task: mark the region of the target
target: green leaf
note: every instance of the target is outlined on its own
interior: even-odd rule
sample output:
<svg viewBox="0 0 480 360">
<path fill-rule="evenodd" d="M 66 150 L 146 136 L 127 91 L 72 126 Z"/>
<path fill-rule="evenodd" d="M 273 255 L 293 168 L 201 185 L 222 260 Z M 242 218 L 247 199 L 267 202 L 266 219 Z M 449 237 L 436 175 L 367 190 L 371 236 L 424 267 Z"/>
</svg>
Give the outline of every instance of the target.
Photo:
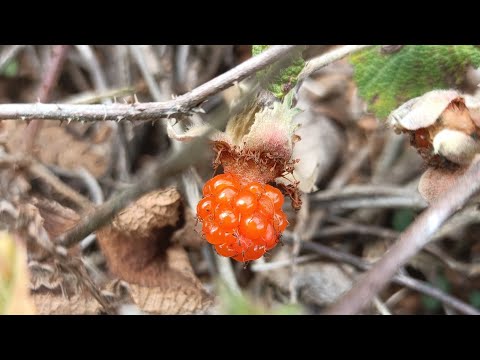
<svg viewBox="0 0 480 360">
<path fill-rule="evenodd" d="M 261 304 L 255 303 L 247 297 L 241 295 L 235 294 L 228 289 L 224 284 L 220 283 L 219 286 L 219 298 L 223 314 L 234 315 L 298 315 L 302 314 L 301 308 L 297 305 L 284 305 L 276 307 L 272 309 L 268 309 Z"/>
<path fill-rule="evenodd" d="M 394 212 L 392 221 L 392 225 L 393 229 L 399 232 L 401 232 L 407 228 L 413 221 L 415 218 L 416 214 L 413 210 L 409 209 L 399 209 Z"/>
<path fill-rule="evenodd" d="M 406 45 L 398 51 L 390 54 L 382 53 L 379 46 L 367 49 L 350 56 L 350 60 L 354 67 L 354 78 L 358 88 L 360 96 L 367 101 L 370 110 L 378 117 L 382 119 L 386 118 L 392 110 L 408 100 L 435 89 L 455 88 L 463 81 L 469 64 L 475 67 L 480 67 L 480 47 L 472 45 Z"/>
<path fill-rule="evenodd" d="M 471 305 L 479 309 L 480 309 L 480 292 L 479 290 L 475 290 L 470 294 L 469 299 L 469 301 Z"/>
<path fill-rule="evenodd" d="M 297 84 L 298 76 L 305 66 L 305 62 L 301 55 L 292 59 L 292 60 L 289 66 L 281 70 L 274 80 L 269 82 L 266 89 L 273 93 L 278 99 L 283 99 L 286 94 Z M 267 49 L 270 45 L 252 45 L 252 55 L 255 56 Z M 257 74 L 260 80 L 262 80 L 268 72 L 268 67 L 267 69 L 259 72 Z"/>
<path fill-rule="evenodd" d="M 421 301 L 426 310 L 433 312 L 439 310 L 442 304 L 439 300 L 436 299 L 426 295 L 422 295 Z M 443 275 L 438 275 L 435 282 L 434 283 L 435 286 L 440 289 L 447 293 L 449 293 L 451 289 L 451 285 L 446 277 L 442 274 Z"/>
<path fill-rule="evenodd" d="M 16 60 L 12 60 L 5 64 L 1 72 L 1 74 L 7 77 L 14 77 L 18 74 L 19 66 L 17 61 Z"/>
</svg>

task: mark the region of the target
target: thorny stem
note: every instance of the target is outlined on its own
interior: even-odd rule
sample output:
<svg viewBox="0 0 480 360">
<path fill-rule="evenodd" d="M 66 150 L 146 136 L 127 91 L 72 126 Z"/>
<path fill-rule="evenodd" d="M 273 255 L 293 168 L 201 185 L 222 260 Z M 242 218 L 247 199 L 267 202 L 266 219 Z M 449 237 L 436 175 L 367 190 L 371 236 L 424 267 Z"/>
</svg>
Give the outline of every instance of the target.
<svg viewBox="0 0 480 360">
<path fill-rule="evenodd" d="M 42 80 L 40 88 L 38 92 L 38 98 L 39 102 L 48 102 L 50 99 L 52 91 L 57 82 L 67 55 L 69 47 L 68 45 L 57 45 L 53 48 L 51 57 L 46 71 Z M 25 138 L 24 149 L 26 153 L 30 153 L 34 145 L 37 136 L 40 131 L 44 123 L 35 119 L 30 122 L 25 130 Z"/>
<path fill-rule="evenodd" d="M 385 286 L 395 274 L 409 259 L 420 251 L 432 238 L 435 233 L 445 221 L 462 208 L 473 195 L 480 190 L 480 159 L 478 156 L 464 175 L 459 178 L 451 189 L 435 202 L 425 211 L 402 233 L 397 241 L 359 282 L 325 313 L 330 314 L 356 314 L 366 307 L 369 303 Z"/>
<path fill-rule="evenodd" d="M 307 63 L 305 67 L 302 71 L 299 76 L 299 80 L 303 80 L 314 72 L 319 70 L 331 63 L 338 60 L 342 59 L 346 56 L 373 46 L 374 45 L 345 45 L 320 56 L 311 60 Z"/>
<path fill-rule="evenodd" d="M 190 113 L 210 96 L 214 95 L 273 63 L 298 49 L 299 45 L 281 45 L 273 46 L 262 53 L 246 61 L 232 69 L 189 92 L 172 100 L 161 102 L 104 105 L 100 104 L 90 105 L 50 104 L 0 104 L 0 120 L 4 119 L 27 120 L 36 119 L 69 121 L 99 121 L 108 120 L 119 121 L 123 120 L 136 121 L 152 121 L 184 114 Z"/>
</svg>

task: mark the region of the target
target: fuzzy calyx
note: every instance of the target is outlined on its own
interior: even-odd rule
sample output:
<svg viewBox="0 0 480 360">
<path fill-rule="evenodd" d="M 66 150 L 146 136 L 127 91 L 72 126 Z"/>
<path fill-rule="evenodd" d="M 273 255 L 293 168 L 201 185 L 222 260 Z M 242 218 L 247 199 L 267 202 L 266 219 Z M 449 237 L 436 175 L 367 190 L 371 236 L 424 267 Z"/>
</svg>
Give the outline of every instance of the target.
<svg viewBox="0 0 480 360">
<path fill-rule="evenodd" d="M 292 173 L 296 160 L 291 160 L 294 143 L 299 139 L 294 133 L 298 125 L 293 120 L 299 110 L 291 107 L 294 94 L 292 92 L 285 97 L 284 102 L 274 102 L 273 106 L 261 108 L 257 102 L 249 106 L 240 114 L 229 121 L 225 133 L 219 134 L 214 137 L 214 143 L 213 147 L 217 154 L 214 164 L 215 168 L 222 164 L 225 172 L 229 172 L 252 181 L 271 182 L 286 173 Z"/>
</svg>

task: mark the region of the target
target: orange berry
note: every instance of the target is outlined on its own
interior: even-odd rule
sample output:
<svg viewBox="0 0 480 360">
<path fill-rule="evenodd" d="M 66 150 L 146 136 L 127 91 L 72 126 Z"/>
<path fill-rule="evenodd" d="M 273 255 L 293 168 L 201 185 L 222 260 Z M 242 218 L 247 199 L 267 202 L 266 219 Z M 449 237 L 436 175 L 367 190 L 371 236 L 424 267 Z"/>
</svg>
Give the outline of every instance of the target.
<svg viewBox="0 0 480 360">
<path fill-rule="evenodd" d="M 238 227 L 239 223 L 239 215 L 231 209 L 227 208 L 220 204 L 216 207 L 215 212 L 215 220 L 218 225 L 225 231 L 229 231 L 233 230 Z"/>
<path fill-rule="evenodd" d="M 267 219 L 260 214 L 253 214 L 253 215 L 241 219 L 239 229 L 240 233 L 245 236 L 253 240 L 255 240 L 265 235 L 267 225 L 268 225 Z"/>
<path fill-rule="evenodd" d="M 244 254 L 241 254 L 245 257 L 243 261 L 249 261 L 256 260 L 263 256 L 265 253 L 265 246 L 263 245 L 253 245 L 246 250 Z"/>
<path fill-rule="evenodd" d="M 237 254 L 241 254 L 242 250 L 241 246 L 240 246 L 237 241 L 236 243 L 231 243 L 227 244 L 227 243 L 215 245 L 215 249 L 217 253 L 225 257 L 233 257 L 239 255 Z"/>
<path fill-rule="evenodd" d="M 234 206 L 237 211 L 243 216 L 252 214 L 256 209 L 257 207 L 257 199 L 254 194 L 249 191 L 245 190 L 241 190 L 243 191 L 239 192 L 235 199 Z"/>
<path fill-rule="evenodd" d="M 216 176 L 208 181 L 206 183 L 203 190 L 203 195 L 205 196 L 211 194 L 216 194 L 226 187 L 239 188 L 240 184 L 238 180 L 231 174 L 222 174 Z"/>
<path fill-rule="evenodd" d="M 209 196 L 200 200 L 197 206 L 197 216 L 201 219 L 209 219 L 212 215 L 213 217 L 213 199 Z"/>
<path fill-rule="evenodd" d="M 281 209 L 283 205 L 284 201 L 284 197 L 282 193 L 278 189 L 271 186 L 267 184 L 266 186 L 265 184 L 265 195 L 270 198 L 273 202 L 276 209 Z"/>
<path fill-rule="evenodd" d="M 259 259 L 267 251 L 275 247 L 279 240 L 279 237 L 288 225 L 287 217 L 282 210 L 284 199 L 280 191 L 272 186 L 257 182 L 243 183 L 238 176 L 231 174 L 221 174 L 208 181 L 203 188 L 204 197 L 197 206 L 197 215 L 203 226 L 202 231 L 207 241 L 215 246 L 215 250 L 222 256 L 231 257 L 237 261 L 244 262 Z"/>
<path fill-rule="evenodd" d="M 275 247 L 278 242 L 278 237 L 275 231 L 274 227 L 270 222 L 267 226 L 265 234 L 262 238 L 262 239 L 265 243 L 265 247 L 268 251 L 269 250 Z"/>
<path fill-rule="evenodd" d="M 265 185 L 258 182 L 251 182 L 244 187 L 244 189 L 250 192 L 256 196 L 259 197 L 265 193 Z"/>
<path fill-rule="evenodd" d="M 238 192 L 232 187 L 226 187 L 221 190 L 215 195 L 215 199 L 218 204 L 228 205 L 232 205 L 233 201 L 236 196 Z"/>
<path fill-rule="evenodd" d="M 214 244 L 220 244 L 224 242 L 224 232 L 218 225 L 213 222 L 208 221 L 204 221 L 203 224 L 202 230 L 205 237 L 209 243 Z"/>
<path fill-rule="evenodd" d="M 275 207 L 273 201 L 268 197 L 264 195 L 263 194 L 258 201 L 258 206 L 257 211 L 268 219 L 271 220 L 275 214 Z"/>
</svg>

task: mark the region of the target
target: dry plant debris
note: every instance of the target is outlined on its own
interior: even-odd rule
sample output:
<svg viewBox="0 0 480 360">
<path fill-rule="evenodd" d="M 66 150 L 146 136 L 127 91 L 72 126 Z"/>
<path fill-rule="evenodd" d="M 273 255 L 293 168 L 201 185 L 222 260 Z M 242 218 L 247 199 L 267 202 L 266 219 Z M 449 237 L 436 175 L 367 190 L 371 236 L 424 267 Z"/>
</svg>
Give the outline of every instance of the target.
<svg viewBox="0 0 480 360">
<path fill-rule="evenodd" d="M 439 91 L 414 82 L 429 78 L 427 67 L 411 72 L 407 63 L 399 73 L 391 73 L 395 60 L 436 51 L 436 47 L 347 45 L 307 47 L 303 53 L 306 64 L 297 84 L 274 88 L 291 96 L 278 101 L 256 82 L 303 47 L 289 45 L 273 47 L 251 58 L 251 46 L 172 45 L 112 46 L 75 45 L 67 48 L 20 45 L 0 48 L 0 95 L 0 197 L 0 313 L 59 314 L 115 314 L 131 312 L 149 314 L 274 313 L 278 306 L 296 304 L 287 313 L 318 314 L 328 310 L 369 314 L 478 314 L 480 310 L 480 249 L 476 198 L 463 207 L 477 185 L 475 180 L 461 190 L 457 185 L 475 169 L 475 157 L 479 150 L 478 69 L 449 69 L 467 82 Z M 263 259 L 241 264 L 217 256 L 207 244 L 195 209 L 206 181 L 224 171 L 236 172 L 279 187 L 295 201 L 280 207 L 290 224 L 279 240 L 281 244 L 267 251 Z M 422 250 L 416 248 L 406 258 L 398 272 L 381 279 L 384 288 L 367 294 L 369 304 L 360 304 L 356 288 L 378 271 L 376 267 L 388 258 L 400 235 L 416 223 L 427 206 L 427 214 L 454 214 L 441 229 Z M 477 46 L 455 47 L 456 58 L 448 62 L 449 50 L 442 45 L 440 61 L 455 64 L 465 56 L 477 61 Z M 386 125 L 368 110 L 392 111 Z M 199 139 L 207 133 L 216 143 L 217 155 Z M 43 124 L 33 136 L 26 129 L 29 120 Z M 247 171 L 251 162 L 263 161 L 256 174 Z M 246 112 L 236 111 L 254 98 L 257 102 Z M 23 151 L 27 137 L 34 146 L 27 155 Z M 226 127 L 215 128 L 222 117 L 231 120 Z M 374 61 L 388 65 L 381 69 L 363 61 Z M 447 195 L 459 208 L 444 203 Z M 353 62 L 342 58 L 356 51 Z M 434 68 L 435 77 L 441 78 L 441 68 Z M 385 90 L 376 98 L 378 83 Z M 50 56 L 60 51 L 61 59 Z M 342 300 L 354 293 L 347 304 Z M 225 296 L 224 285 L 232 292 Z M 239 155 L 243 162 L 231 161 Z M 250 303 L 263 305 L 249 309 Z M 222 116 L 230 110 L 235 116 Z"/>
</svg>

